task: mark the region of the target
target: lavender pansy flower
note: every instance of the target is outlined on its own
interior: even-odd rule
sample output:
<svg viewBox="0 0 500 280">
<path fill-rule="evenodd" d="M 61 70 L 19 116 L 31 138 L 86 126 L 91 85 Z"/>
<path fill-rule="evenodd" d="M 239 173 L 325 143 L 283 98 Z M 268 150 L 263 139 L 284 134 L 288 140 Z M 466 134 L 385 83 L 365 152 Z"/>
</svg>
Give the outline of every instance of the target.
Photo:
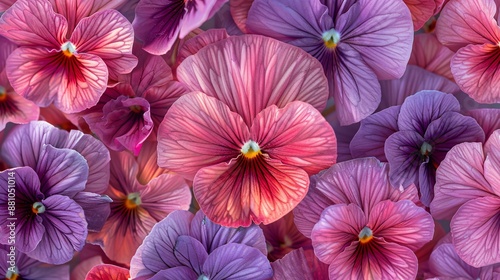
<svg viewBox="0 0 500 280">
<path fill-rule="evenodd" d="M 231 228 L 218 225 L 211 221 L 200 211 L 195 215 L 187 211 L 178 210 L 172 213 L 153 227 L 151 232 L 138 249 L 131 263 L 130 274 L 133 279 L 209 279 L 213 280 L 220 279 L 269 279 L 272 275 L 272 269 L 266 257 L 266 247 L 263 232 L 256 224 L 246 228 Z"/>
</svg>

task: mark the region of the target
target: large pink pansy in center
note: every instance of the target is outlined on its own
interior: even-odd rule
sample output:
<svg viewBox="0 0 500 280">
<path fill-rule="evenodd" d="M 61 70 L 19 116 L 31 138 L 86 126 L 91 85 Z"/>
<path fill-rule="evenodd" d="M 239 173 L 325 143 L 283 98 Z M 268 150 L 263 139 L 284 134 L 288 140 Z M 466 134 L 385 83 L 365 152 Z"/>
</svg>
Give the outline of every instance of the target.
<svg viewBox="0 0 500 280">
<path fill-rule="evenodd" d="M 336 139 L 332 129 L 318 111 L 325 107 L 328 94 L 327 82 L 319 62 L 300 49 L 269 38 L 256 35 L 231 37 L 202 48 L 198 53 L 187 58 L 178 66 L 177 73 L 178 79 L 196 92 L 184 95 L 173 104 L 159 128 L 158 164 L 193 181 L 194 194 L 202 209 L 211 220 L 225 226 L 249 226 L 251 222 L 267 224 L 277 220 L 293 209 L 307 193 L 310 176 L 332 165 L 336 159 Z"/>
<path fill-rule="evenodd" d="M 103 10 L 81 19 L 74 29 L 70 29 L 75 22 L 74 18 L 67 19 L 63 15 L 56 13 L 51 3 L 47 0 L 19 0 L 3 14 L 0 20 L 0 34 L 20 46 L 8 57 L 6 69 L 7 75 L 15 91 L 43 108 L 53 103 L 59 109 L 66 113 L 79 112 L 96 104 L 107 87 L 109 77 L 116 77 L 120 74 L 130 73 L 137 63 L 137 58 L 132 54 L 133 34 L 132 24 L 116 10 Z"/>
</svg>

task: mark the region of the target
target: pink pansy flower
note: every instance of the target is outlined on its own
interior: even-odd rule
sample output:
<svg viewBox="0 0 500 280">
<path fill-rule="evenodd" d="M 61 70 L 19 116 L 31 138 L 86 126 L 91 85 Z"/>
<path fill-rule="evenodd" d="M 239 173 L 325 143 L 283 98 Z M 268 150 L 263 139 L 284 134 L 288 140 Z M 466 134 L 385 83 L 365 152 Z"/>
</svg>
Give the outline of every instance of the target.
<svg viewBox="0 0 500 280">
<path fill-rule="evenodd" d="M 0 20 L 0 34 L 6 37 L 20 46 L 8 57 L 6 70 L 7 75 L 15 91 L 19 94 L 40 106 L 45 107 L 53 103 L 57 108 L 66 113 L 78 112 L 95 105 L 107 87 L 109 77 L 115 77 L 121 74 L 129 73 L 137 63 L 137 59 L 132 54 L 133 32 L 131 24 L 118 12 L 114 10 L 104 10 L 82 19 L 76 25 L 73 31 L 69 28 L 72 20 L 56 13 L 48 0 L 19 0 L 3 14 Z"/>
<path fill-rule="evenodd" d="M 226 226 L 249 226 L 252 222 L 268 224 L 277 220 L 292 210 L 305 195 L 309 184 L 309 176 L 332 165 L 336 158 L 336 140 L 332 129 L 317 110 L 324 108 L 328 94 L 326 79 L 318 62 L 300 49 L 263 36 L 249 35 L 231 37 L 209 45 L 185 59 L 177 69 L 177 78 L 195 92 L 182 96 L 172 105 L 159 129 L 158 164 L 193 181 L 194 194 L 201 208 L 211 220 Z"/>
<path fill-rule="evenodd" d="M 451 230 L 453 243 L 458 254 L 466 263 L 475 267 L 481 267 L 500 262 L 500 237 L 498 233 L 500 229 L 500 130 L 495 130 L 485 144 L 479 143 L 462 143 L 454 147 L 449 151 L 437 170 L 435 190 L 435 198 L 429 207 L 435 219 L 451 219 Z"/>
<path fill-rule="evenodd" d="M 0 37 L 0 44 L 1 48 L 0 53 L 0 131 L 4 130 L 5 127 L 8 122 L 19 124 L 24 124 L 38 119 L 40 111 L 39 107 L 32 102 L 15 93 L 8 80 L 5 68 L 7 57 L 18 47 L 1 35 Z"/>
<path fill-rule="evenodd" d="M 455 80 L 462 90 L 475 100 L 482 103 L 491 103 L 500 102 L 500 64 L 497 57 L 500 55 L 500 50 L 498 46 L 500 42 L 500 28 L 495 17 L 497 10 L 497 6 L 494 0 L 470 0 L 466 1 L 456 0 L 451 0 L 444 7 L 442 11 L 436 27 L 437 38 L 447 47 L 456 52 L 451 61 L 451 70 Z"/>
<path fill-rule="evenodd" d="M 395 189 L 389 182 L 388 165 L 373 158 L 365 158 L 339 163 L 313 178 L 315 183 L 304 200 L 294 211 L 296 224 L 299 230 L 307 236 L 311 236 L 315 253 L 321 261 L 329 264 L 330 279 L 414 279 L 417 273 L 417 258 L 414 252 L 432 239 L 434 229 L 432 217 L 426 211 L 415 204 L 417 192 L 414 186 L 403 191 Z"/>
<path fill-rule="evenodd" d="M 172 47 L 177 38 L 183 38 L 196 28 L 200 26 L 208 19 L 214 15 L 217 10 L 228 0 L 142 0 L 137 4 L 135 18 L 133 23 L 137 37 L 144 42 L 144 50 L 152 54 L 158 55 L 162 55 L 168 52 Z"/>
<path fill-rule="evenodd" d="M 150 55 L 138 47 L 133 51 L 139 59 L 138 66 L 128 75 L 122 77 L 123 82 L 106 90 L 97 105 L 81 113 L 92 131 L 111 149 L 117 151 L 130 150 L 137 156 L 144 142 L 149 137 L 155 141 L 158 127 L 172 103 L 188 91 L 184 85 L 174 80 L 171 69 L 161 57 Z"/>
<path fill-rule="evenodd" d="M 188 210 L 191 200 L 191 194 L 185 181 L 179 176 L 171 174 L 167 174 L 156 165 L 156 142 L 148 142 L 137 159 L 128 152 L 111 152 L 111 175 L 108 189 L 106 193 L 113 201 L 111 205 L 111 214 L 100 232 L 88 234 L 90 242 L 100 244 L 108 257 L 112 260 L 128 265 L 136 251 L 155 223 L 161 220 L 174 210 Z"/>
</svg>

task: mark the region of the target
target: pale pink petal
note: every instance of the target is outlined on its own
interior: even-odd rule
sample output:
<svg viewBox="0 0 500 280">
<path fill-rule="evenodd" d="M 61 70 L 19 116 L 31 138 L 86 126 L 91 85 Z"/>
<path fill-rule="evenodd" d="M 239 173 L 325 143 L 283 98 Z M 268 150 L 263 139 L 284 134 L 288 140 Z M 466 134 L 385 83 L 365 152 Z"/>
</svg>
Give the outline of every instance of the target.
<svg viewBox="0 0 500 280">
<path fill-rule="evenodd" d="M 413 22 L 413 26 L 415 31 L 420 29 L 435 13 L 436 5 L 435 0 L 404 0 L 404 2 L 408 7 L 411 13 L 412 20 Z"/>
<path fill-rule="evenodd" d="M 474 109 L 464 112 L 475 119 L 484 131 L 486 141 L 492 135 L 495 130 L 500 129 L 500 109 L 492 108 L 482 108 L 478 109 Z"/>
<path fill-rule="evenodd" d="M 475 279 L 479 278 L 480 268 L 475 268 L 465 263 L 457 254 L 454 245 L 450 243 L 446 243 L 439 245 L 435 248 L 430 257 L 429 264 L 429 269 L 433 275 L 439 276 L 439 279 L 444 279 L 441 277 L 448 277 L 451 279 L 456 279 L 460 277 L 463 277 L 467 279 Z"/>
<path fill-rule="evenodd" d="M 134 40 L 134 32 L 131 24 L 125 17 L 115 10 L 105 10 L 83 19 L 79 22 L 71 36 L 70 40 L 76 47 L 77 52 L 89 53 L 100 57 L 106 64 L 108 68 L 110 78 L 117 79 L 118 74 L 123 74 L 130 73 L 137 64 L 137 58 L 132 53 L 132 47 Z"/>
<path fill-rule="evenodd" d="M 177 63 L 181 63 L 185 58 L 198 52 L 199 50 L 208 45 L 227 38 L 229 36 L 225 29 L 210 29 L 190 39 L 185 41 L 180 48 L 177 57 Z"/>
<path fill-rule="evenodd" d="M 146 140 L 143 145 L 139 154 L 137 158 L 138 170 L 140 171 L 137 177 L 138 182 L 143 185 L 147 185 L 149 181 L 163 174 L 168 172 L 167 170 L 159 167 L 157 161 L 158 154 L 157 153 L 157 142 L 155 141 Z"/>
<path fill-rule="evenodd" d="M 207 20 L 215 14 L 215 12 L 228 0 L 195 0 L 191 2 L 185 2 L 184 13 L 181 23 L 179 34 L 179 38 L 184 38 L 188 33 L 195 29 L 199 27 Z"/>
<path fill-rule="evenodd" d="M 472 199 L 484 196 L 490 196 L 493 191 L 491 187 L 484 177 L 483 169 L 484 171 L 483 163 L 485 159 L 481 143 L 463 143 L 455 146 L 448 152 L 446 157 L 441 163 L 436 174 L 436 183 L 434 189 L 434 199 L 429 207 L 434 218 L 439 219 L 450 219 L 462 204 Z"/>
<path fill-rule="evenodd" d="M 306 103 L 300 102 L 293 102 L 281 109 L 275 106 L 270 106 L 256 116 L 250 131 L 252 139 L 257 142 L 264 153 L 268 153 L 271 158 L 280 160 L 283 164 L 292 165 L 304 169 L 308 174 L 312 175 L 333 165 L 336 160 L 336 139 L 332 128 L 315 108 Z"/>
<path fill-rule="evenodd" d="M 456 82 L 460 87 L 462 91 L 466 93 L 476 101 L 482 103 L 491 103 L 500 102 L 500 52 L 499 47 L 495 44 L 484 44 L 482 45 L 469 45 L 459 50 L 454 56 L 451 61 L 451 69 Z"/>
<path fill-rule="evenodd" d="M 6 124 L 10 122 L 18 124 L 25 124 L 38 119 L 40 113 L 40 109 L 37 105 L 30 101 L 22 97 L 14 92 L 8 92 L 4 101 L 0 101 L 0 132 L 5 128 Z"/>
<path fill-rule="evenodd" d="M 387 242 L 382 239 L 374 238 L 373 242 L 365 247 L 356 242 L 347 247 L 345 251 L 338 256 L 329 267 L 330 279 L 415 279 L 417 274 L 418 261 L 414 253 L 409 249 L 395 243 L 391 243 Z"/>
<path fill-rule="evenodd" d="M 7 87 L 6 83 L 8 83 L 7 78 L 6 80 L 5 74 L 3 70 L 5 69 L 6 61 L 8 57 L 18 46 L 6 38 L 2 36 L 0 36 L 0 44 L 2 47 L 0 50 L 0 74 L 1 72 L 0 80 L 0 84 L 5 88 Z"/>
<path fill-rule="evenodd" d="M 325 263 L 330 264 L 348 247 L 354 242 L 358 241 L 358 236 L 360 232 L 367 224 L 367 219 L 361 208 L 356 205 L 352 204 L 347 205 L 343 204 L 331 205 L 323 211 L 319 220 L 314 227 L 311 234 L 311 238 L 313 243 L 314 251 L 319 260 Z"/>
<path fill-rule="evenodd" d="M 40 106 L 47 106 L 53 102 L 57 108 L 66 113 L 78 112 L 95 105 L 106 88 L 107 82 L 107 69 L 105 64 L 100 58 L 90 54 L 79 54 L 68 58 L 61 53 L 48 53 L 46 50 L 37 48 L 26 48 L 22 47 L 15 50 L 8 59 L 6 70 L 13 87 L 16 92 Z"/>
<path fill-rule="evenodd" d="M 223 162 L 227 162 L 239 155 L 241 149 L 248 138 L 249 132 L 242 119 L 239 115 L 233 112 L 222 102 L 214 98 L 201 93 L 190 93 L 179 98 L 171 107 L 160 126 L 158 134 L 158 164 L 189 179 L 193 179 L 195 174 L 200 168 Z"/>
<path fill-rule="evenodd" d="M 0 12 L 5 12 L 5 10 L 6 10 L 12 6 L 16 1 L 17 0 L 0 0 Z"/>
<path fill-rule="evenodd" d="M 500 152 L 498 149 L 499 146 L 493 146 L 497 149 L 488 152 L 484 163 L 484 171 L 485 179 L 489 182 L 492 189 L 496 196 L 500 197 Z M 500 138 L 500 133 L 495 133 L 490 137 L 490 141 L 487 141 L 490 143 L 494 141 L 492 138 L 496 138 L 495 139 L 498 145 L 499 140 L 497 139 Z"/>
<path fill-rule="evenodd" d="M 177 67 L 177 78 L 194 91 L 201 91 L 220 100 L 228 106 L 230 110 L 241 115 L 248 127 L 259 112 L 271 105 L 276 105 L 281 108 L 290 102 L 297 100 L 309 103 L 320 111 L 325 107 L 328 94 L 327 83 L 320 62 L 300 49 L 270 38 L 256 35 L 246 35 L 230 37 L 201 49 L 198 53 L 187 58 Z"/>
<path fill-rule="evenodd" d="M 233 19 L 238 28 L 245 33 L 247 33 L 246 26 L 246 22 L 249 10 L 254 0 L 229 0 L 230 12 Z"/>
<path fill-rule="evenodd" d="M 38 47 L 44 47 L 49 51 L 53 49 L 60 49 L 62 43 L 64 43 L 68 26 L 66 19 L 61 15 L 55 13 L 50 3 L 44 0 L 19 0 L 8 10 L 3 14 L 0 20 L 0 35 L 4 36 L 15 43 L 21 46 Z"/>
<path fill-rule="evenodd" d="M 400 244 L 414 251 L 422 247 L 423 245 L 432 240 L 434 232 L 434 222 L 430 214 L 420 207 L 416 206 L 413 202 L 406 200 L 396 202 L 388 201 L 382 201 L 375 206 L 370 214 L 368 226 L 373 232 L 373 236 L 381 237 L 388 242 Z"/>
<path fill-rule="evenodd" d="M 309 183 L 308 174 L 303 170 L 294 166 L 286 165 L 277 160 L 271 159 L 266 155 L 260 155 L 252 159 L 247 159 L 242 156 L 229 162 L 203 168 L 196 174 L 193 185 L 195 196 L 202 210 L 206 213 L 207 217 L 216 223 L 226 226 L 236 227 L 241 226 L 249 226 L 252 221 L 257 224 L 261 223 L 268 224 L 273 222 L 284 216 L 294 208 L 305 197 Z"/>
<path fill-rule="evenodd" d="M 500 29 L 495 21 L 494 16 L 497 11 L 494 1 L 488 0 L 469 0 L 467 1 L 453 0 L 447 3 L 441 12 L 436 28 L 436 33 L 439 40 L 453 51 L 457 51 L 459 48 L 464 47 L 469 44 L 475 44 L 496 43 L 500 41 Z"/>
<path fill-rule="evenodd" d="M 460 258 L 470 265 L 477 267 L 489 265 L 500 262 L 500 235 L 498 235 L 500 228 L 500 198 L 496 197 L 480 197 L 472 200 L 464 204 L 456 213 L 451 222 L 451 230 L 453 239 L 453 243 Z"/>
<path fill-rule="evenodd" d="M 453 77 L 451 72 L 450 63 L 452 57 L 454 53 L 446 47 L 441 44 L 434 33 L 423 33 L 421 34 L 416 34 L 414 40 L 412 51 L 408 64 L 419 66 L 429 71 L 447 78 L 453 81 Z"/>
<path fill-rule="evenodd" d="M 287 254 L 282 258 L 275 261 L 271 263 L 274 272 L 272 280 L 276 280 L 291 279 L 298 276 L 302 277 L 302 280 L 314 280 L 314 278 L 310 268 L 309 267 L 302 247 L 294 250 Z"/>
</svg>

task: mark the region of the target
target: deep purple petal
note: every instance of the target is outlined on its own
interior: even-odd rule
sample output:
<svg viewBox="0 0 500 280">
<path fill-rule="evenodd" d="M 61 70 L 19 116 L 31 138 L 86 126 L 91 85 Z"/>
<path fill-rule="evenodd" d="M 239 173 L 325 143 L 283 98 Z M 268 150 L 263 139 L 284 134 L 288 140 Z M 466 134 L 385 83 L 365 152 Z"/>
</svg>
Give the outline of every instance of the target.
<svg viewBox="0 0 500 280">
<path fill-rule="evenodd" d="M 100 231 L 110 214 L 110 203 L 113 201 L 108 196 L 87 192 L 80 192 L 74 196 L 73 200 L 83 208 L 89 231 Z"/>
<path fill-rule="evenodd" d="M 197 239 L 190 236 L 179 236 L 176 241 L 174 250 L 174 254 L 178 261 L 183 265 L 189 267 L 199 275 L 202 274 L 202 269 L 205 262 L 207 260 L 208 254 L 204 246 Z"/>
</svg>

